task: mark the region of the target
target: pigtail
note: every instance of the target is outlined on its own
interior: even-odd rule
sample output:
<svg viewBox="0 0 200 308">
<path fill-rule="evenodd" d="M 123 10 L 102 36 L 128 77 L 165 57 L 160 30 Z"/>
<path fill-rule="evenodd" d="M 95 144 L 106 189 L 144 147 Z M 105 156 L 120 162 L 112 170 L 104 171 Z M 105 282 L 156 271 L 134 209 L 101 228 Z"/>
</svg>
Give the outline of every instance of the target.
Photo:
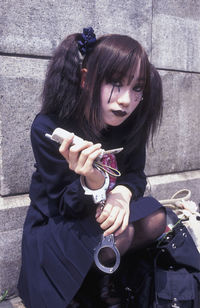
<svg viewBox="0 0 200 308">
<path fill-rule="evenodd" d="M 162 120 L 163 106 L 163 96 L 162 81 L 160 76 L 158 72 L 154 66 L 149 63 L 149 68 L 146 73 L 148 77 L 145 89 L 143 93 L 143 99 L 128 120 L 128 125 L 130 125 L 130 133 L 125 138 L 125 150 L 123 151 L 127 156 L 139 148 L 142 144 L 145 145 L 150 143 L 153 147 L 153 138 L 157 130 L 160 126 Z"/>
<path fill-rule="evenodd" d="M 151 85 L 150 86 L 151 91 L 150 92 L 150 96 L 149 100 L 150 104 L 150 109 L 149 116 L 151 119 L 152 123 L 150 131 L 152 139 L 157 130 L 160 126 L 162 121 L 163 109 L 163 90 L 161 77 L 155 67 L 151 64 L 150 81 Z"/>
<path fill-rule="evenodd" d="M 144 104 L 141 104 L 143 108 L 142 112 L 144 119 L 144 126 L 142 130 L 143 132 L 143 140 L 148 143 L 151 142 L 152 147 L 153 145 L 153 138 L 156 132 L 160 126 L 162 120 L 163 106 L 163 94 L 162 81 L 160 76 L 158 72 L 155 67 L 151 64 L 150 63 L 149 80 L 149 84 L 147 88 L 146 98 L 144 101 Z"/>
<path fill-rule="evenodd" d="M 77 43 L 80 38 L 80 34 L 74 34 L 67 37 L 59 46 L 56 50 L 50 62 L 47 72 L 42 95 L 42 104 L 41 113 L 48 114 L 54 113 L 62 120 L 73 116 L 77 109 L 80 92 L 81 72 L 81 61 L 79 56 L 78 47 Z"/>
</svg>

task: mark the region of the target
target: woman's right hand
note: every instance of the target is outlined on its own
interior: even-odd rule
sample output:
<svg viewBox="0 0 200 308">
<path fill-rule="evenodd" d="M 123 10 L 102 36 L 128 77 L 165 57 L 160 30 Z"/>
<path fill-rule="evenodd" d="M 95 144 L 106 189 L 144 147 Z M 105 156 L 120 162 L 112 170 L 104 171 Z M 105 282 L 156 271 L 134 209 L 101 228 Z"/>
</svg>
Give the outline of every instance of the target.
<svg viewBox="0 0 200 308">
<path fill-rule="evenodd" d="M 71 137 L 63 141 L 59 149 L 59 151 L 64 158 L 65 158 L 69 165 L 69 169 L 73 170 L 76 173 L 85 177 L 86 185 L 87 183 L 88 188 L 93 189 L 98 189 L 102 187 L 104 183 L 105 179 L 101 172 L 96 169 L 93 165 L 95 159 L 100 155 L 102 151 L 100 143 L 94 144 L 92 142 L 86 141 L 80 144 L 72 145 L 74 134 L 71 134 Z"/>
<path fill-rule="evenodd" d="M 128 227 L 130 211 L 130 202 L 132 195 L 131 191 L 125 186 L 121 185 L 117 185 L 108 193 L 107 198 L 105 205 L 102 210 L 101 204 L 98 206 L 96 212 L 96 217 L 95 215 L 96 220 L 100 225 L 100 226 L 104 232 L 104 237 L 113 233 L 117 236 L 121 235 Z"/>
</svg>

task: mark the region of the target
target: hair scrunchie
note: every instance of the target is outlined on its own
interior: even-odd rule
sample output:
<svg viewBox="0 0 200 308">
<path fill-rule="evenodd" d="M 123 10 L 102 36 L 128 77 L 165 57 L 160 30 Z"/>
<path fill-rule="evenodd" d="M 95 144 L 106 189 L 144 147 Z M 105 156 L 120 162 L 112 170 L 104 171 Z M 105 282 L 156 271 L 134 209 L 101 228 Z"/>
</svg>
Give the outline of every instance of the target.
<svg viewBox="0 0 200 308">
<path fill-rule="evenodd" d="M 96 36 L 92 27 L 87 27 L 89 28 L 83 28 L 83 32 L 81 36 L 81 40 L 78 41 L 78 48 L 82 56 L 85 56 L 88 52 L 92 51 L 93 48 L 95 43 L 96 43 Z"/>
</svg>

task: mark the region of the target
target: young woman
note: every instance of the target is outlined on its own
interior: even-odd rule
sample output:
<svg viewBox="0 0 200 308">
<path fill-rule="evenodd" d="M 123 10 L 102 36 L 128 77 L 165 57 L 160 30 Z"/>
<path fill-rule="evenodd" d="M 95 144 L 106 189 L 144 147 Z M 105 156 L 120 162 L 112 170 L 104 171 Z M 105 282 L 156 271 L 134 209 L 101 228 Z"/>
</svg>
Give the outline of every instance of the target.
<svg viewBox="0 0 200 308">
<path fill-rule="evenodd" d="M 30 189 L 31 204 L 25 221 L 22 246 L 22 265 L 19 283 L 19 292 L 27 308 L 64 308 L 68 307 L 80 288 L 89 271 L 94 265 L 94 251 L 101 239 L 102 234 L 106 236 L 114 233 L 116 245 L 122 257 L 129 250 L 134 250 L 147 246 L 157 239 L 164 232 L 166 225 L 165 212 L 159 202 L 150 197 L 143 197 L 146 181 L 144 172 L 145 160 L 145 149 L 147 142 L 154 133 L 161 119 L 162 111 L 162 86 L 160 77 L 155 68 L 151 65 L 143 48 L 136 40 L 124 35 L 105 35 L 96 40 L 93 29 L 88 27 L 81 33 L 70 35 L 57 48 L 48 68 L 43 93 L 43 104 L 40 114 L 36 116 L 31 129 L 31 140 L 36 163 Z M 111 177 L 108 186 L 108 173 L 94 166 L 102 150 L 124 147 L 119 154 L 104 155 L 102 159 L 103 163 L 119 169 L 122 176 L 115 178 Z M 62 142 L 61 146 L 55 142 L 46 138 L 45 133 L 51 134 L 57 126 L 73 133 Z M 109 262 L 113 259 L 112 251 L 105 250 L 101 255 L 101 262 Z M 106 199 L 103 203 L 95 203 L 95 198 L 101 190 L 107 190 Z M 80 144 L 73 144 L 74 133 L 85 140 Z"/>
</svg>

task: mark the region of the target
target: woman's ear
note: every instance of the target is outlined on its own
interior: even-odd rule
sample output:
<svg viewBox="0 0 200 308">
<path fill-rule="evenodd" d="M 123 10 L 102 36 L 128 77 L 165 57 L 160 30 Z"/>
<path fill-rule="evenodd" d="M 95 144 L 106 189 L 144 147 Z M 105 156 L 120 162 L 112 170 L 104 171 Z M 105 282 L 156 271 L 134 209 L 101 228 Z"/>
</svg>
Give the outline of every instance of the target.
<svg viewBox="0 0 200 308">
<path fill-rule="evenodd" d="M 88 70 L 86 68 L 82 68 L 81 71 L 81 87 L 84 88 L 85 84 L 86 75 Z"/>
</svg>

